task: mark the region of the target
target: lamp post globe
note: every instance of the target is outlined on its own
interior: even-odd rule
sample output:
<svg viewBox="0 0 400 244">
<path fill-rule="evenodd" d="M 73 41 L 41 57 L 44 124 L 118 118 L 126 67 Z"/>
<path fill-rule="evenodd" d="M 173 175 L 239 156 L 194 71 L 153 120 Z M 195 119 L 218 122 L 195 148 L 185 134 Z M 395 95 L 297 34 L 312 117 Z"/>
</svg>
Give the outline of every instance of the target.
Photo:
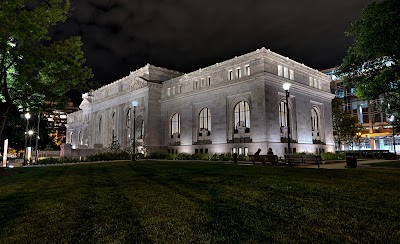
<svg viewBox="0 0 400 244">
<path fill-rule="evenodd" d="M 29 112 L 28 112 L 24 114 L 24 116 L 28 121 L 31 117 L 31 116 Z"/>
<path fill-rule="evenodd" d="M 283 89 L 288 92 L 289 92 L 289 88 L 290 90 L 291 83 L 287 82 L 286 81 L 283 85 Z"/>
<path fill-rule="evenodd" d="M 287 121 L 287 155 L 290 155 L 291 150 L 290 149 L 290 143 L 291 139 L 290 132 L 290 120 L 289 103 L 288 105 L 289 99 L 289 91 L 291 84 L 292 83 L 286 82 L 283 84 L 283 88 L 285 91 L 286 105 L 287 117 L 286 115 Z"/>
<path fill-rule="evenodd" d="M 132 157 L 132 161 L 136 161 L 136 108 L 138 104 L 139 103 L 135 100 L 131 103 L 133 107 L 133 140 Z"/>
</svg>

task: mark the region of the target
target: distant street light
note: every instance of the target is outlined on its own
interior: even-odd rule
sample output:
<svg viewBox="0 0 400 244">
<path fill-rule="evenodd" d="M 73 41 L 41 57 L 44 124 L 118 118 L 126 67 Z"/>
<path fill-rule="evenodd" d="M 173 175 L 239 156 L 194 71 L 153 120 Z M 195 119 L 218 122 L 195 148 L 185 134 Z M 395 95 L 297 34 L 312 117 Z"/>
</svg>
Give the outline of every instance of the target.
<svg viewBox="0 0 400 244">
<path fill-rule="evenodd" d="M 133 142 L 132 157 L 132 161 L 136 161 L 136 107 L 138 104 L 138 103 L 135 99 L 133 102 L 132 100 L 133 112 Z"/>
<path fill-rule="evenodd" d="M 26 120 L 26 124 L 25 137 L 24 154 L 24 159 L 23 164 L 26 165 L 26 161 L 27 147 L 27 138 L 28 134 L 29 120 L 31 117 L 30 113 L 28 112 L 24 114 L 24 116 Z"/>
<path fill-rule="evenodd" d="M 285 82 L 283 85 L 283 89 L 285 90 L 286 94 L 286 102 L 287 120 L 287 141 L 288 139 L 287 146 L 287 155 L 290 155 L 290 143 L 291 139 L 290 134 L 290 119 L 289 106 L 288 102 L 289 98 L 289 91 L 291 84 L 289 82 Z"/>
</svg>

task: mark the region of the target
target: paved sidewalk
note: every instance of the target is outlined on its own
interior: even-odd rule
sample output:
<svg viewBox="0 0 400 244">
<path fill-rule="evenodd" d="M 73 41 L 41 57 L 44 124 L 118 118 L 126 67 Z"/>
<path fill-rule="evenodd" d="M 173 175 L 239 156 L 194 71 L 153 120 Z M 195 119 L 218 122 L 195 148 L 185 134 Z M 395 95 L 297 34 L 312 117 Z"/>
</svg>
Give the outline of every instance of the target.
<svg viewBox="0 0 400 244">
<path fill-rule="evenodd" d="M 344 166 L 346 166 L 346 161 L 342 161 L 344 162 L 338 162 L 321 164 L 320 163 L 319 168 L 328 169 L 348 169 Z M 372 163 L 384 162 L 388 160 L 382 159 L 370 159 L 368 160 L 357 160 L 357 168 L 369 168 L 372 166 L 368 165 Z M 318 165 L 305 165 L 301 166 L 297 166 L 295 167 L 310 168 L 318 168 Z"/>
</svg>

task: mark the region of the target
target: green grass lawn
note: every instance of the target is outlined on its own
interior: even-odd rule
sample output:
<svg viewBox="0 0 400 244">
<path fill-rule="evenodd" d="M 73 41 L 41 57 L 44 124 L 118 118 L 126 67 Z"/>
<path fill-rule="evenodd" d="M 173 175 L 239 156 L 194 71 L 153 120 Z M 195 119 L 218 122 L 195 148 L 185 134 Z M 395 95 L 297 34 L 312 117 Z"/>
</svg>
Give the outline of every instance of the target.
<svg viewBox="0 0 400 244">
<path fill-rule="evenodd" d="M 0 243 L 189 243 L 213 243 L 320 242 L 395 243 L 400 240 L 400 170 L 351 169 L 335 170 L 281 167 L 243 166 L 230 164 L 140 161 L 47 167 L 19 168 L 0 170 Z"/>
<path fill-rule="evenodd" d="M 372 167 L 383 167 L 396 168 L 400 168 L 400 161 L 384 161 L 386 162 L 381 162 L 369 164 Z"/>
</svg>

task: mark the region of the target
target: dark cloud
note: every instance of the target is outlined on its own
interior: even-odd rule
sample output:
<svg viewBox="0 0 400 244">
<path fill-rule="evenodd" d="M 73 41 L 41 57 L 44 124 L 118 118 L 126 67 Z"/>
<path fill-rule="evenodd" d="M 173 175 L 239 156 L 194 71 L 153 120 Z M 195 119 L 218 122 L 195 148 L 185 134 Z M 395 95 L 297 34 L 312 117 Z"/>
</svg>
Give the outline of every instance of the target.
<svg viewBox="0 0 400 244">
<path fill-rule="evenodd" d="M 72 0 L 73 13 L 66 23 L 57 27 L 53 34 L 58 38 L 73 35 L 81 35 L 88 64 L 94 71 L 96 80 L 107 83 L 126 75 L 131 71 L 149 63 L 185 72 L 189 72 L 257 49 L 263 46 L 283 55 L 314 68 L 322 69 L 338 65 L 345 54 L 352 40 L 344 35 L 344 31 L 348 29 L 351 23 L 358 19 L 362 9 L 374 0 L 338 0 L 334 1 L 306 0 L 301 1 L 285 0 L 255 0 L 239 1 L 215 0 Z"/>
</svg>

